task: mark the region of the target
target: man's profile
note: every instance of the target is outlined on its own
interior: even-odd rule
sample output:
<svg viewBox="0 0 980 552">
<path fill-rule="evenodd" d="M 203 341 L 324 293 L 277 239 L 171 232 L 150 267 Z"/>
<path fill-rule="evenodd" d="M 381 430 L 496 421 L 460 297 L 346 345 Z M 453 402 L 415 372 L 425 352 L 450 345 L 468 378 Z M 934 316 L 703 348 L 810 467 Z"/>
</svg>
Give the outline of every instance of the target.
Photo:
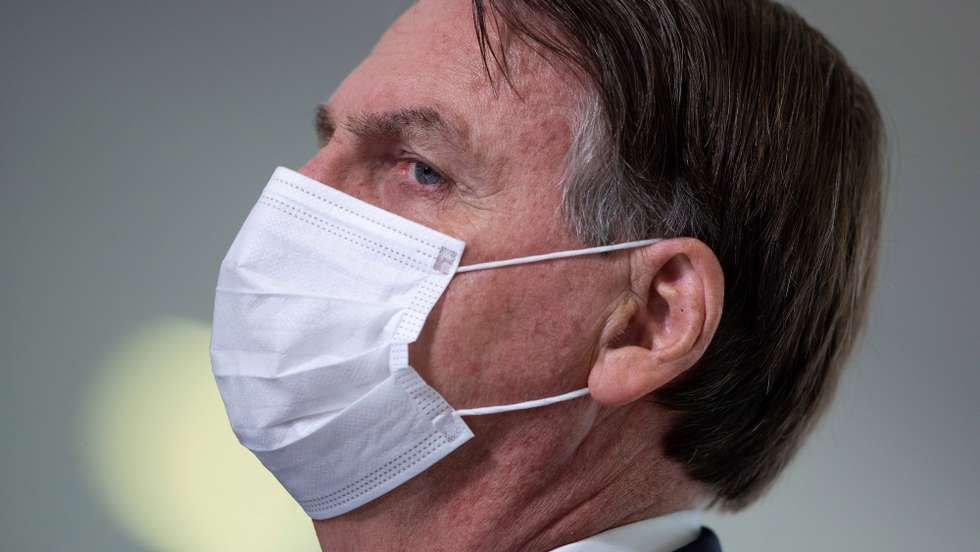
<svg viewBox="0 0 980 552">
<path fill-rule="evenodd" d="M 792 11 L 766 0 L 563 1 L 422 0 L 407 10 L 315 115 L 320 149 L 299 171 L 277 170 L 221 267 L 212 350 L 215 373 L 236 432 L 312 517 L 323 550 L 718 550 L 718 544 L 696 513 L 707 507 L 742 510 L 763 494 L 786 466 L 829 401 L 866 316 L 875 265 L 881 213 L 882 123 L 870 91 L 833 46 Z"/>
</svg>

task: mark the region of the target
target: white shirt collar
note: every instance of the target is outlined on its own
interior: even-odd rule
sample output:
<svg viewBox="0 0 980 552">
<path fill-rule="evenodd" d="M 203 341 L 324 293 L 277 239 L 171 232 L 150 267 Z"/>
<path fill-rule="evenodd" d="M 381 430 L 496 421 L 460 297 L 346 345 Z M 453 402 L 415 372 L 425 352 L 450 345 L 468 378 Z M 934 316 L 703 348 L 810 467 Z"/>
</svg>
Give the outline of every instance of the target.
<svg viewBox="0 0 980 552">
<path fill-rule="evenodd" d="M 701 528 L 701 512 L 692 510 L 677 512 L 654 518 L 643 520 L 608 530 L 585 539 L 556 548 L 551 552 L 672 552 L 694 541 L 699 535 Z"/>
</svg>

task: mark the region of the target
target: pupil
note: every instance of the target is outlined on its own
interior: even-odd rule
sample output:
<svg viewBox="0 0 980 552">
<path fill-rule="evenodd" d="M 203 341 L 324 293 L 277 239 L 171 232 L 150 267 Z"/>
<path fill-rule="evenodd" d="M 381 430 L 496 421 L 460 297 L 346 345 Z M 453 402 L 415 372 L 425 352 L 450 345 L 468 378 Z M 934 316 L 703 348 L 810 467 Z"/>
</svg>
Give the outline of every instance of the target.
<svg viewBox="0 0 980 552">
<path fill-rule="evenodd" d="M 432 168 L 420 162 L 415 162 L 414 175 L 418 183 L 425 185 L 434 185 L 439 183 L 441 176 Z"/>
</svg>

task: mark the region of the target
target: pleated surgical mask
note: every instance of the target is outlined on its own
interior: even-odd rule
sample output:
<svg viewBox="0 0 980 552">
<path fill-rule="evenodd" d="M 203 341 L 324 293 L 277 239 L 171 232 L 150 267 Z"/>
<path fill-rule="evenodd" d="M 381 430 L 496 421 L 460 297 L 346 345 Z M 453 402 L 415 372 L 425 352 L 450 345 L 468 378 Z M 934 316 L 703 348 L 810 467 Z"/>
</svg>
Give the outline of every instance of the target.
<svg viewBox="0 0 980 552">
<path fill-rule="evenodd" d="M 456 410 L 411 367 L 407 346 L 416 340 L 431 310 L 455 274 L 648 245 L 655 239 L 459 267 L 465 243 L 357 199 L 286 168 L 277 168 L 222 262 L 216 290 L 211 351 L 213 373 L 236 436 L 282 484 L 312 519 L 324 519 L 342 515 L 388 492 L 433 465 L 474 436 L 463 417 L 534 408 L 587 395 L 588 389 L 516 404 Z"/>
</svg>

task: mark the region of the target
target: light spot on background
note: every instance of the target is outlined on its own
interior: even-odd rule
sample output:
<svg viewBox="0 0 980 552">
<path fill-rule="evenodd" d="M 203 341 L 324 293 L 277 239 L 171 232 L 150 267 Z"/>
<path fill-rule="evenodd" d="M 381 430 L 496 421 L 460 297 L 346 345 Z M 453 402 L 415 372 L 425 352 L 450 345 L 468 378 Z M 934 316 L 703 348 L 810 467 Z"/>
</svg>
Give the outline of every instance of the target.
<svg viewBox="0 0 980 552">
<path fill-rule="evenodd" d="M 87 391 L 80 435 L 93 487 L 113 519 L 136 540 L 154 551 L 319 551 L 310 520 L 251 453 L 240 445 L 232 432 L 211 373 L 208 353 L 210 329 L 197 321 L 164 318 L 137 329 L 120 341 Z"/>
</svg>

